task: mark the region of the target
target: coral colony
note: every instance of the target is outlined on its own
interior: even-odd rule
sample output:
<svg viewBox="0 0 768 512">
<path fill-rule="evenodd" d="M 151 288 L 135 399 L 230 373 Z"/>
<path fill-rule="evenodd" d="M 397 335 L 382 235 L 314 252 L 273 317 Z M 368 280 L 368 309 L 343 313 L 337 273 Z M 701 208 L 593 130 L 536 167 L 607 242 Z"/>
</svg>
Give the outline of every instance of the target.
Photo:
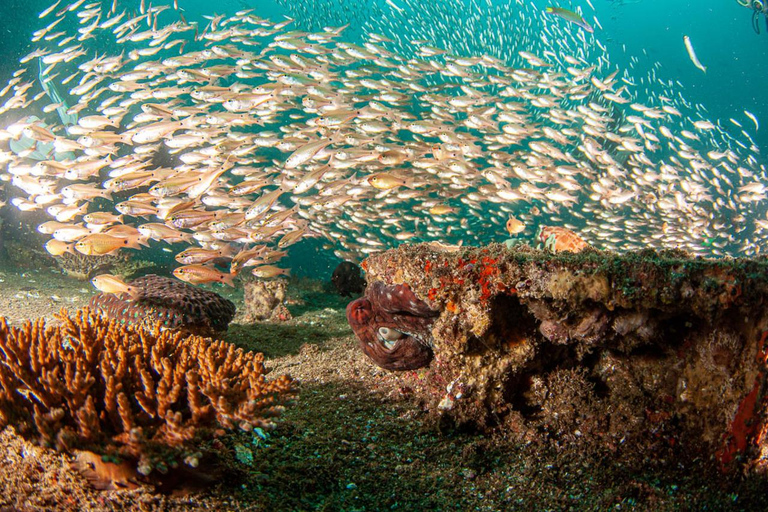
<svg viewBox="0 0 768 512">
<path fill-rule="evenodd" d="M 84 308 L 70 317 L 64 310 L 56 317 L 61 323 L 56 326 L 47 325 L 45 320 L 27 321 L 19 328 L 10 327 L 4 318 L 0 319 L 0 426 L 13 425 L 20 435 L 59 450 L 88 452 L 98 455 L 78 455 L 93 471 L 105 467 L 93 461 L 110 460 L 128 469 L 129 480 L 156 483 L 175 470 L 193 470 L 205 459 L 216 456 L 215 450 L 205 448 L 205 443 L 232 429 L 268 429 L 295 395 L 294 382 L 287 376 L 266 380 L 262 354 L 244 351 L 228 343 L 161 329 L 158 323 L 152 332 L 126 325 Z M 102 487 L 115 487 L 115 482 L 101 482 Z"/>
<path fill-rule="evenodd" d="M 153 329 L 155 323 L 160 322 L 164 328 L 180 329 L 200 335 L 209 335 L 226 330 L 236 311 L 234 303 L 216 293 L 199 288 L 174 279 L 150 274 L 133 280 L 130 284 L 137 292 L 137 296 L 132 298 L 125 294 L 116 294 L 100 293 L 91 298 L 90 304 L 92 308 L 101 310 L 110 318 L 117 318 L 121 323 L 144 324 Z"/>
</svg>

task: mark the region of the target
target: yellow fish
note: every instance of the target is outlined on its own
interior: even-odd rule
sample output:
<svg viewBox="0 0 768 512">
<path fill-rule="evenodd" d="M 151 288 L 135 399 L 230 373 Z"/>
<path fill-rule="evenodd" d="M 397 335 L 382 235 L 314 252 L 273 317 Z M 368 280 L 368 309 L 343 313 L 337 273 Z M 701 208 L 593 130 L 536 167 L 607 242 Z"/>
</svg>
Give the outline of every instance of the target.
<svg viewBox="0 0 768 512">
<path fill-rule="evenodd" d="M 106 234 L 97 233 L 85 236 L 75 244 L 75 249 L 79 252 L 86 255 L 104 255 L 113 253 L 122 248 L 140 249 L 141 247 L 138 241 L 134 238 L 122 238 Z"/>
<path fill-rule="evenodd" d="M 286 169 L 294 169 L 306 163 L 311 160 L 324 149 L 340 140 L 339 136 L 334 136 L 327 139 L 307 143 L 297 149 L 289 156 L 284 165 Z"/>
<path fill-rule="evenodd" d="M 433 206 L 429 209 L 429 214 L 438 216 L 447 214 L 455 211 L 454 208 L 447 205 L 441 204 Z"/>
<path fill-rule="evenodd" d="M 45 244 L 45 248 L 51 255 L 55 256 L 59 256 L 66 253 L 74 254 L 74 248 L 73 244 L 69 244 L 65 242 L 55 239 L 51 239 Z"/>
<path fill-rule="evenodd" d="M 279 276 L 290 276 L 290 269 L 285 269 L 270 265 L 263 265 L 253 269 L 252 274 L 257 277 L 265 279 L 271 278 Z"/>
<path fill-rule="evenodd" d="M 378 161 L 384 165 L 392 166 L 393 165 L 398 165 L 405 161 L 409 156 L 403 151 L 395 149 L 391 149 L 383 152 L 377 157 Z"/>
<path fill-rule="evenodd" d="M 193 264 L 176 268 L 173 272 L 174 276 L 181 280 L 185 281 L 192 284 L 203 284 L 213 282 L 218 282 L 226 284 L 232 287 L 236 286 L 233 280 L 236 274 L 230 274 L 221 272 L 213 268 L 198 264 Z"/>
<path fill-rule="evenodd" d="M 371 175 L 367 179 L 368 183 L 374 187 L 381 190 L 389 190 L 393 188 L 404 186 L 410 188 L 412 185 L 410 181 L 403 178 L 399 178 L 389 173 L 382 172 Z"/>
<path fill-rule="evenodd" d="M 509 234 L 510 235 L 514 235 L 519 233 L 525 230 L 525 224 L 516 218 L 514 217 L 510 217 L 506 223 L 506 228 Z"/>
<path fill-rule="evenodd" d="M 94 277 L 91 281 L 95 288 L 104 293 L 120 295 L 121 294 L 128 294 L 133 299 L 137 299 L 141 294 L 140 290 L 124 282 L 123 279 L 118 276 L 107 274 L 103 274 Z"/>
<path fill-rule="evenodd" d="M 176 255 L 175 259 L 180 263 L 187 265 L 205 263 L 220 258 L 225 258 L 230 256 L 232 252 L 230 246 L 226 246 L 219 250 L 215 250 L 200 248 L 189 248 Z"/>
</svg>

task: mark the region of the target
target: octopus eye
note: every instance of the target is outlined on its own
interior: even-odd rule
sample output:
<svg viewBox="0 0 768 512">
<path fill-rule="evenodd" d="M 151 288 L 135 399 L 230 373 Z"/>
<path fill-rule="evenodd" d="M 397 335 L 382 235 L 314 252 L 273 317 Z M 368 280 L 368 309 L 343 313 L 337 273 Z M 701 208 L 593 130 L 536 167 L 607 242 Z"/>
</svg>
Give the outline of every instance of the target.
<svg viewBox="0 0 768 512">
<path fill-rule="evenodd" d="M 385 327 L 380 327 L 378 330 L 378 337 L 380 342 L 382 342 L 387 349 L 392 349 L 395 345 L 397 341 L 405 336 L 405 334 L 397 330 Z"/>
</svg>

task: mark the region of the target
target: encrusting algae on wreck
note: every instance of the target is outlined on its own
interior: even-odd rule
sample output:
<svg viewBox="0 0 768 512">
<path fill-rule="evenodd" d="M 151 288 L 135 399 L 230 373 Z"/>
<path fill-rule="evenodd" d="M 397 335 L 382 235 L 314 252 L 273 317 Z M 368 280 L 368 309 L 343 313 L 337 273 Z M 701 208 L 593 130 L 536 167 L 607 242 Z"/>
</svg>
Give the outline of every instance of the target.
<svg viewBox="0 0 768 512">
<path fill-rule="evenodd" d="M 0 318 L 0 426 L 13 426 L 18 434 L 58 450 L 78 453 L 77 460 L 96 485 L 105 488 L 133 488 L 137 483 L 172 484 L 183 474 L 182 480 L 209 479 L 215 469 L 216 451 L 209 443 L 229 430 L 270 429 L 287 404 L 293 401 L 296 391 L 295 382 L 285 375 L 267 381 L 262 354 L 245 351 L 228 343 L 161 329 L 158 323 L 152 332 L 127 326 L 84 308 L 71 316 L 63 310 L 57 317 L 61 325 L 51 326 L 42 319 L 14 328 Z"/>
<path fill-rule="evenodd" d="M 761 259 L 709 260 L 693 258 L 679 251 L 645 251 L 621 255 L 584 248 L 581 253 L 552 253 L 519 246 L 511 250 L 497 243 L 483 248 L 436 249 L 427 243 L 389 250 L 369 257 L 364 263 L 369 284 L 366 295 L 348 306 L 347 315 L 365 353 L 382 367 L 392 369 L 427 368 L 406 379 L 431 411 L 455 422 L 485 429 L 498 426 L 578 448 L 579 443 L 608 445 L 629 442 L 644 448 L 655 442 L 682 443 L 717 461 L 724 470 L 739 466 L 768 475 L 768 316 L 764 310 L 768 295 L 768 261 Z"/>
</svg>

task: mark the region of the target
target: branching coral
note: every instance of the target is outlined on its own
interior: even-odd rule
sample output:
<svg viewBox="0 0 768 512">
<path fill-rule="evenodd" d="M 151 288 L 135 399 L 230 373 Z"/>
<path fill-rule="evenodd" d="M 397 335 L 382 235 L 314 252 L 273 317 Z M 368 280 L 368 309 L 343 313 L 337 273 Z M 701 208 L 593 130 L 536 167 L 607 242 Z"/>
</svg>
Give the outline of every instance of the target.
<svg viewBox="0 0 768 512">
<path fill-rule="evenodd" d="M 202 444 L 229 429 L 270 428 L 285 406 L 293 399 L 295 388 L 290 376 L 282 376 L 267 382 L 262 354 L 243 351 L 231 344 L 159 329 L 159 323 L 153 332 L 128 327 L 84 308 L 70 317 L 63 309 L 57 316 L 61 325 L 51 326 L 41 319 L 26 322 L 19 328 L 10 327 L 4 318 L 0 318 L 0 426 L 14 425 L 20 434 L 61 450 L 89 450 L 110 458 L 137 462 L 140 474 L 147 475 L 153 470 L 162 472 L 183 462 L 193 467 L 200 461 Z"/>
</svg>

